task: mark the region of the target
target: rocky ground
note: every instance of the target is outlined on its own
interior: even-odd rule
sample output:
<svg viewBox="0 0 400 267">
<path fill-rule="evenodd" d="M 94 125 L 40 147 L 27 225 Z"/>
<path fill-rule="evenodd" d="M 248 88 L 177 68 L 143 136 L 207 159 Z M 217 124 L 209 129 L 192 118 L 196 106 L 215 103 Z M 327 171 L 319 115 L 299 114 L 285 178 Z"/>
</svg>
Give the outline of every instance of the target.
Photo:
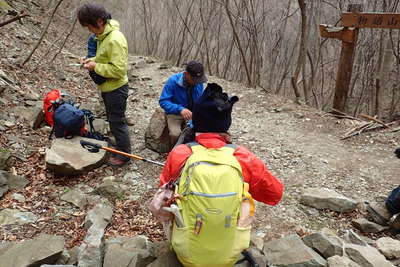
<svg viewBox="0 0 400 267">
<path fill-rule="evenodd" d="M 26 240 L 44 233 L 64 236 L 68 249 L 80 245 L 89 229 L 84 227 L 85 216 L 98 202 L 100 197 L 113 207 L 113 215 L 105 233 L 106 237 L 145 235 L 154 241 L 163 239 L 162 226 L 152 219 L 145 205 L 157 187 L 161 167 L 138 161 L 120 169 L 114 169 L 104 166 L 85 174 L 73 177 L 59 176 L 46 169 L 44 150 L 52 145 L 47 137 L 49 132 L 48 126 L 34 131 L 31 126 L 35 113 L 40 106 L 43 95 L 51 89 L 62 89 L 74 97 L 76 101 L 95 109 L 99 107 L 98 93 L 86 72 L 69 64 L 76 62 L 76 58 L 85 54 L 85 41 L 73 34 L 53 63 L 49 62 L 65 36 L 61 32 L 69 18 L 65 15 L 58 15 L 41 45 L 30 61 L 22 69 L 19 65 L 31 50 L 45 23 L 42 18 L 49 15 L 42 1 L 10 1 L 18 11 L 29 10 L 32 16 L 24 19 L 22 24 L 16 22 L 0 28 L 0 150 L 12 154 L 5 172 L 27 179 L 25 185 L 11 188 L 0 200 L 0 209 L 11 209 L 31 213 L 36 217 L 31 222 L 22 224 L 3 224 L 5 216 L 0 217 L 0 241 Z M 234 143 L 248 147 L 265 162 L 273 174 L 285 183 L 285 194 L 281 203 L 274 208 L 258 203 L 254 231 L 256 235 L 266 241 L 296 233 L 303 235 L 327 227 L 342 233 L 351 228 L 351 220 L 365 216 L 362 204 L 358 210 L 343 213 L 313 208 L 300 204 L 301 195 L 309 188 L 325 188 L 334 190 L 361 203 L 380 201 L 399 183 L 400 162 L 393 153 L 400 140 L 398 132 L 382 129 L 361 134 L 342 141 L 342 136 L 361 122 L 333 117 L 324 112 L 276 96 L 257 88 L 251 88 L 209 76 L 209 82 L 217 82 L 230 94 L 239 96 L 240 100 L 234 107 L 231 131 Z M 145 148 L 144 134 L 154 110 L 158 107 L 158 98 L 166 78 L 182 69 L 153 58 L 131 55 L 129 62 L 130 91 L 127 114 L 132 124 L 130 131 L 134 153 L 153 160 L 164 161 L 166 156 Z M 73 204 L 63 199 L 64 194 L 79 189 L 79 196 L 85 196 L 84 204 Z M 378 234 L 368 234 L 373 239 L 391 234 L 385 232 Z M 1 12 L 0 21 L 10 17 Z"/>
</svg>

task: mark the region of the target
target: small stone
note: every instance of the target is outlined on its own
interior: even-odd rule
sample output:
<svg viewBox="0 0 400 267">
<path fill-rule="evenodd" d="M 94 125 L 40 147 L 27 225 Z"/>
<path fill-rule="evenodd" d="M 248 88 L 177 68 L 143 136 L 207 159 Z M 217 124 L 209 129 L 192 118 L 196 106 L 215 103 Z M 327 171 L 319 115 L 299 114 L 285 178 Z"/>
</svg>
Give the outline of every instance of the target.
<svg viewBox="0 0 400 267">
<path fill-rule="evenodd" d="M 18 201 L 22 203 L 24 203 L 26 200 L 24 196 L 22 194 L 14 193 L 12 196 L 13 199 Z"/>
<path fill-rule="evenodd" d="M 388 259 L 399 259 L 400 257 L 400 241 L 398 240 L 393 239 L 389 237 L 382 237 L 376 241 L 376 244 L 379 251 Z"/>
</svg>

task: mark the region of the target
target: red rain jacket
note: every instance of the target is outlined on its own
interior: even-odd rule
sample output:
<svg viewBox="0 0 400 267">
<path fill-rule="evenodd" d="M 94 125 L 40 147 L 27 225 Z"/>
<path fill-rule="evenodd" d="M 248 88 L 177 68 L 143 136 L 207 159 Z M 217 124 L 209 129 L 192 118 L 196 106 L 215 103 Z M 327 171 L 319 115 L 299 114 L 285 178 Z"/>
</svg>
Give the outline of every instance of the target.
<svg viewBox="0 0 400 267">
<path fill-rule="evenodd" d="M 235 150 L 234 155 L 240 164 L 241 165 L 244 181 L 249 184 L 249 192 L 255 200 L 271 205 L 276 205 L 282 198 L 284 187 L 282 183 L 275 177 L 271 174 L 263 162 L 247 149 L 240 146 Z M 181 170 L 184 166 L 188 157 L 193 153 L 190 147 L 186 145 L 179 145 L 169 153 L 166 163 L 160 176 L 160 186 L 170 181 L 179 178 Z M 225 138 L 215 133 L 202 133 L 196 137 L 196 142 L 208 148 L 220 148 L 227 144 Z"/>
</svg>

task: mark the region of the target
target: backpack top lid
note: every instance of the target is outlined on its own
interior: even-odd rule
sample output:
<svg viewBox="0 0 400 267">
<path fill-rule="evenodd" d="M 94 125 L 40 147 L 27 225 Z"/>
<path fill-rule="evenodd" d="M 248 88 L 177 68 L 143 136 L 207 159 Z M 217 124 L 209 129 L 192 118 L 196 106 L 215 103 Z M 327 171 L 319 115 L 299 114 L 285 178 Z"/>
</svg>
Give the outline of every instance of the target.
<svg viewBox="0 0 400 267">
<path fill-rule="evenodd" d="M 61 102 L 62 96 L 61 91 L 56 89 L 49 92 L 44 96 L 43 101 L 43 111 L 45 115 L 45 119 L 48 124 L 53 127 L 54 123 L 54 108 L 53 104 L 58 103 L 56 102 Z"/>
<path fill-rule="evenodd" d="M 54 116 L 54 132 L 56 137 L 72 137 L 75 135 L 83 135 L 85 132 L 85 127 L 84 129 L 85 123 L 84 112 L 73 105 L 69 103 L 64 103 L 56 109 Z"/>
</svg>

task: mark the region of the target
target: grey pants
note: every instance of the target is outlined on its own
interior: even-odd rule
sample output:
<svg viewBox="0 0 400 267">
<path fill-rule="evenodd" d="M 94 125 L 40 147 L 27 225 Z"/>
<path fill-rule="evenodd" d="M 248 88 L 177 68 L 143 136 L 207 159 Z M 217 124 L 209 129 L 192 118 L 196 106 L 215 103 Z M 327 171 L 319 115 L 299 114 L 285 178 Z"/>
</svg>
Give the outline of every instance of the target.
<svg viewBox="0 0 400 267">
<path fill-rule="evenodd" d="M 116 149 L 127 153 L 131 153 L 131 145 L 129 133 L 128 128 L 126 121 L 125 114 L 127 102 L 128 92 L 128 86 L 127 84 L 110 92 L 102 93 L 102 97 L 105 105 L 107 119 L 110 125 L 111 132 L 115 138 L 116 142 Z M 122 159 L 126 160 L 130 159 L 119 155 Z"/>
</svg>

